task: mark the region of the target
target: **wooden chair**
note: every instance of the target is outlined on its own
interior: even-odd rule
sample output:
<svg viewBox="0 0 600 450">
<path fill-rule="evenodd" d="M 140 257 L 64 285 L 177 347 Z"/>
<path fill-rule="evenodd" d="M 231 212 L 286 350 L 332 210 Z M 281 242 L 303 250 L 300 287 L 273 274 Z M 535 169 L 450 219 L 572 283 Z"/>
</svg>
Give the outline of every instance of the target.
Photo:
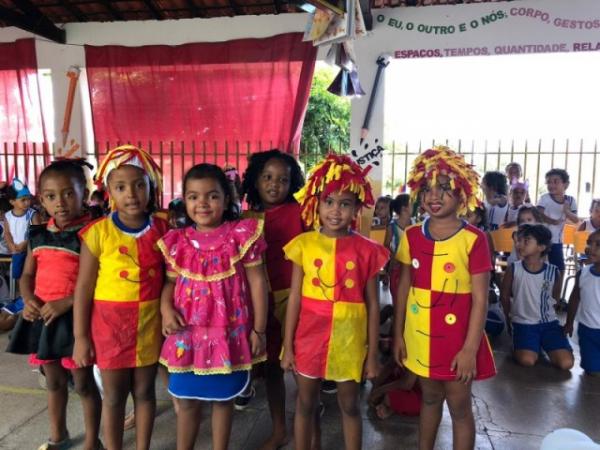
<svg viewBox="0 0 600 450">
<path fill-rule="evenodd" d="M 565 299 L 566 294 L 568 286 L 571 281 L 575 282 L 576 274 L 583 264 L 585 258 L 579 256 L 585 254 L 587 243 L 587 239 L 590 233 L 589 231 L 575 231 L 573 234 L 573 261 L 574 273 L 566 277 L 563 283 L 561 298 Z"/>
</svg>

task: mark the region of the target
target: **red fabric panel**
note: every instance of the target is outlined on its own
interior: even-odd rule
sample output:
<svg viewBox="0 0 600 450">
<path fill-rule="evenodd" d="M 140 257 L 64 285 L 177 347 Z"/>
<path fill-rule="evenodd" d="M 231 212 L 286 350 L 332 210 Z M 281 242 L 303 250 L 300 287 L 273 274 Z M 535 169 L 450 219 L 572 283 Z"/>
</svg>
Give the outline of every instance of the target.
<svg viewBox="0 0 600 450">
<path fill-rule="evenodd" d="M 245 39 L 213 43 L 195 43 L 176 46 L 159 45 L 136 47 L 110 46 L 86 46 L 85 51 L 95 137 L 102 148 L 128 142 L 140 143 L 146 148 L 152 143 L 152 153 L 157 154 L 161 142 L 165 142 L 164 150 L 166 157 L 162 160 L 167 198 L 171 189 L 170 178 L 179 178 L 180 165 L 188 168 L 192 165 L 191 154 L 182 165 L 177 158 L 181 155 L 181 142 L 185 144 L 185 153 L 191 153 L 194 142 L 196 157 L 193 162 L 238 163 L 241 173 L 246 167 L 246 153 L 276 147 L 291 152 L 297 152 L 316 59 L 316 48 L 310 43 L 302 42 L 302 33 L 289 33 L 262 39 Z M 175 163 L 171 157 L 170 142 L 174 143 Z M 173 189 L 176 193 L 181 189 L 177 183 Z M 171 177 L 172 163 L 176 173 Z M 244 157 L 235 157 L 242 152 Z"/>
<path fill-rule="evenodd" d="M 42 145 L 47 142 L 42 112 L 38 82 L 36 52 L 34 39 L 22 39 L 8 43 L 0 43 L 0 146 L 8 145 L 8 153 L 14 154 L 14 143 L 20 155 L 16 160 L 13 156 L 7 157 L 8 161 L 2 160 L 0 174 L 0 180 L 11 179 L 15 175 L 24 180 L 29 179 L 33 181 L 35 177 L 31 165 L 33 165 L 32 144 L 36 142 L 39 146 L 37 152 L 40 156 L 43 151 L 47 153 L 47 147 Z M 38 163 L 39 171 L 44 166 L 43 158 Z M 0 153 L 4 153 L 3 147 Z"/>
</svg>

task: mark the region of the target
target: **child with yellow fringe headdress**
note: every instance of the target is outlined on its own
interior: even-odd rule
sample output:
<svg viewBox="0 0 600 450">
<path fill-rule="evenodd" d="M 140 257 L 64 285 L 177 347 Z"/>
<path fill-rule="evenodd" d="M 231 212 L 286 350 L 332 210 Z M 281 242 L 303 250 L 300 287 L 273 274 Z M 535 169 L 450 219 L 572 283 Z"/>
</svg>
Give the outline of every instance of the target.
<svg viewBox="0 0 600 450">
<path fill-rule="evenodd" d="M 167 222 L 153 214 L 161 187 L 161 176 L 159 168 L 146 151 L 132 146 L 123 146 L 111 150 L 102 161 L 96 176 L 96 182 L 107 189 L 112 210 L 109 215 L 89 224 L 80 231 L 81 245 L 80 266 L 74 298 L 74 327 L 75 341 L 73 359 L 81 368 L 96 361 L 102 375 L 105 398 L 102 408 L 103 435 L 108 448 L 122 448 L 125 409 L 128 393 L 133 391 L 137 431 L 137 448 L 148 448 L 156 409 L 154 385 L 161 343 L 160 299 L 164 276 L 164 262 L 156 243 L 168 229 Z"/>
<path fill-rule="evenodd" d="M 415 160 L 408 181 L 413 201 L 418 202 L 428 215 L 423 223 L 405 229 L 396 257 L 402 265 L 395 316 L 394 356 L 397 362 L 420 377 L 423 396 L 420 417 L 419 448 L 433 448 L 445 398 L 453 418 L 460 417 L 464 420 L 453 420 L 454 448 L 473 448 L 475 436 L 471 402 L 471 382 L 476 379 L 485 379 L 495 375 L 495 365 L 488 341 L 483 332 L 487 309 L 487 299 L 491 261 L 486 234 L 458 218 L 479 205 L 479 176 L 463 157 L 446 147 L 436 147 L 426 151 Z"/>
<path fill-rule="evenodd" d="M 359 387 L 364 374 L 368 378 L 376 377 L 378 371 L 377 348 L 379 321 L 379 310 L 376 292 L 376 275 L 387 262 L 389 255 L 384 247 L 351 230 L 351 226 L 362 206 L 373 206 L 373 198 L 366 172 L 347 156 L 330 155 L 310 171 L 306 185 L 294 195 L 301 205 L 303 218 L 307 226 L 315 230 L 298 235 L 284 247 L 285 256 L 293 262 L 292 285 L 287 309 L 282 367 L 297 372 L 298 396 L 295 418 L 295 449 L 309 449 L 313 433 L 314 413 L 318 404 L 318 391 L 322 379 L 337 382 L 341 404 L 346 405 L 342 410 L 346 448 L 361 448 L 361 417 L 351 412 L 359 409 Z"/>
</svg>

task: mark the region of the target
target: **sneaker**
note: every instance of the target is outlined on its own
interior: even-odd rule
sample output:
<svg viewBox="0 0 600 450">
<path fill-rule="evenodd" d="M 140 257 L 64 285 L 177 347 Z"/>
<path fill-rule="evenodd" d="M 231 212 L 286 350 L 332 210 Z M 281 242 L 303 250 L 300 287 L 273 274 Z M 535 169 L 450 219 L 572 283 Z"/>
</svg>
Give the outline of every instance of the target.
<svg viewBox="0 0 600 450">
<path fill-rule="evenodd" d="M 333 394 L 337 393 L 337 386 L 336 382 L 328 380 L 323 380 L 321 387 L 321 391 L 324 393 L 329 394 Z"/>
<path fill-rule="evenodd" d="M 2 312 L 3 311 L 11 315 L 15 315 L 21 312 L 24 308 L 24 303 L 22 297 L 18 297 L 13 301 L 9 303 L 2 308 Z"/>
<path fill-rule="evenodd" d="M 245 395 L 240 395 L 235 398 L 234 403 L 234 408 L 237 410 L 241 410 L 239 411 L 246 409 L 251 401 L 255 396 L 256 392 L 253 386 L 250 389 L 249 394 Z"/>
</svg>

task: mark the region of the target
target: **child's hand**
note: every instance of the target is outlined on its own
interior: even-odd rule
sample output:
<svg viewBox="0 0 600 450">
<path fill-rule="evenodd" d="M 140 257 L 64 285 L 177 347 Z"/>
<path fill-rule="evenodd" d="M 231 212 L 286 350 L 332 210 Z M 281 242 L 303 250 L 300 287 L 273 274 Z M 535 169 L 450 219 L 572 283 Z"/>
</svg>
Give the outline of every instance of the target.
<svg viewBox="0 0 600 450">
<path fill-rule="evenodd" d="M 393 355 L 396 362 L 398 366 L 403 367 L 403 360 L 407 358 L 407 354 L 405 342 L 403 338 L 404 337 L 396 336 L 393 343 Z"/>
<path fill-rule="evenodd" d="M 379 374 L 381 370 L 381 365 L 378 360 L 376 356 L 374 357 L 368 357 L 365 363 L 364 369 L 363 378 L 370 380 L 376 378 Z"/>
<path fill-rule="evenodd" d="M 253 329 L 250 334 L 250 340 L 252 355 L 256 357 L 263 353 L 266 347 L 266 337 L 265 333 L 258 333 Z"/>
<path fill-rule="evenodd" d="M 46 326 L 50 325 L 54 320 L 64 314 L 72 308 L 73 302 L 72 297 L 64 299 L 45 303 L 40 310 L 40 315 L 44 322 Z"/>
<path fill-rule="evenodd" d="M 475 352 L 462 348 L 454 358 L 451 364 L 451 371 L 456 372 L 456 380 L 466 384 L 474 379 L 476 375 L 476 352 Z"/>
<path fill-rule="evenodd" d="M 82 338 L 75 338 L 73 354 L 73 359 L 78 367 L 87 367 L 93 364 L 94 356 L 94 352 L 90 340 L 87 336 Z"/>
<path fill-rule="evenodd" d="M 573 323 L 567 321 L 563 327 L 563 331 L 566 336 L 572 337 L 573 333 Z"/>
<path fill-rule="evenodd" d="M 171 307 L 171 308 L 161 308 L 162 322 L 162 334 L 166 337 L 172 334 L 182 331 L 187 325 L 183 317 L 175 309 Z"/>
<path fill-rule="evenodd" d="M 22 314 L 24 319 L 31 322 L 40 319 L 40 310 L 42 305 L 44 304 L 35 298 L 32 298 L 28 300 L 24 300 L 25 305 Z"/>
<path fill-rule="evenodd" d="M 292 350 L 284 349 L 284 352 L 283 357 L 280 364 L 283 370 L 296 372 L 295 363 L 295 358 L 294 354 Z"/>
</svg>

